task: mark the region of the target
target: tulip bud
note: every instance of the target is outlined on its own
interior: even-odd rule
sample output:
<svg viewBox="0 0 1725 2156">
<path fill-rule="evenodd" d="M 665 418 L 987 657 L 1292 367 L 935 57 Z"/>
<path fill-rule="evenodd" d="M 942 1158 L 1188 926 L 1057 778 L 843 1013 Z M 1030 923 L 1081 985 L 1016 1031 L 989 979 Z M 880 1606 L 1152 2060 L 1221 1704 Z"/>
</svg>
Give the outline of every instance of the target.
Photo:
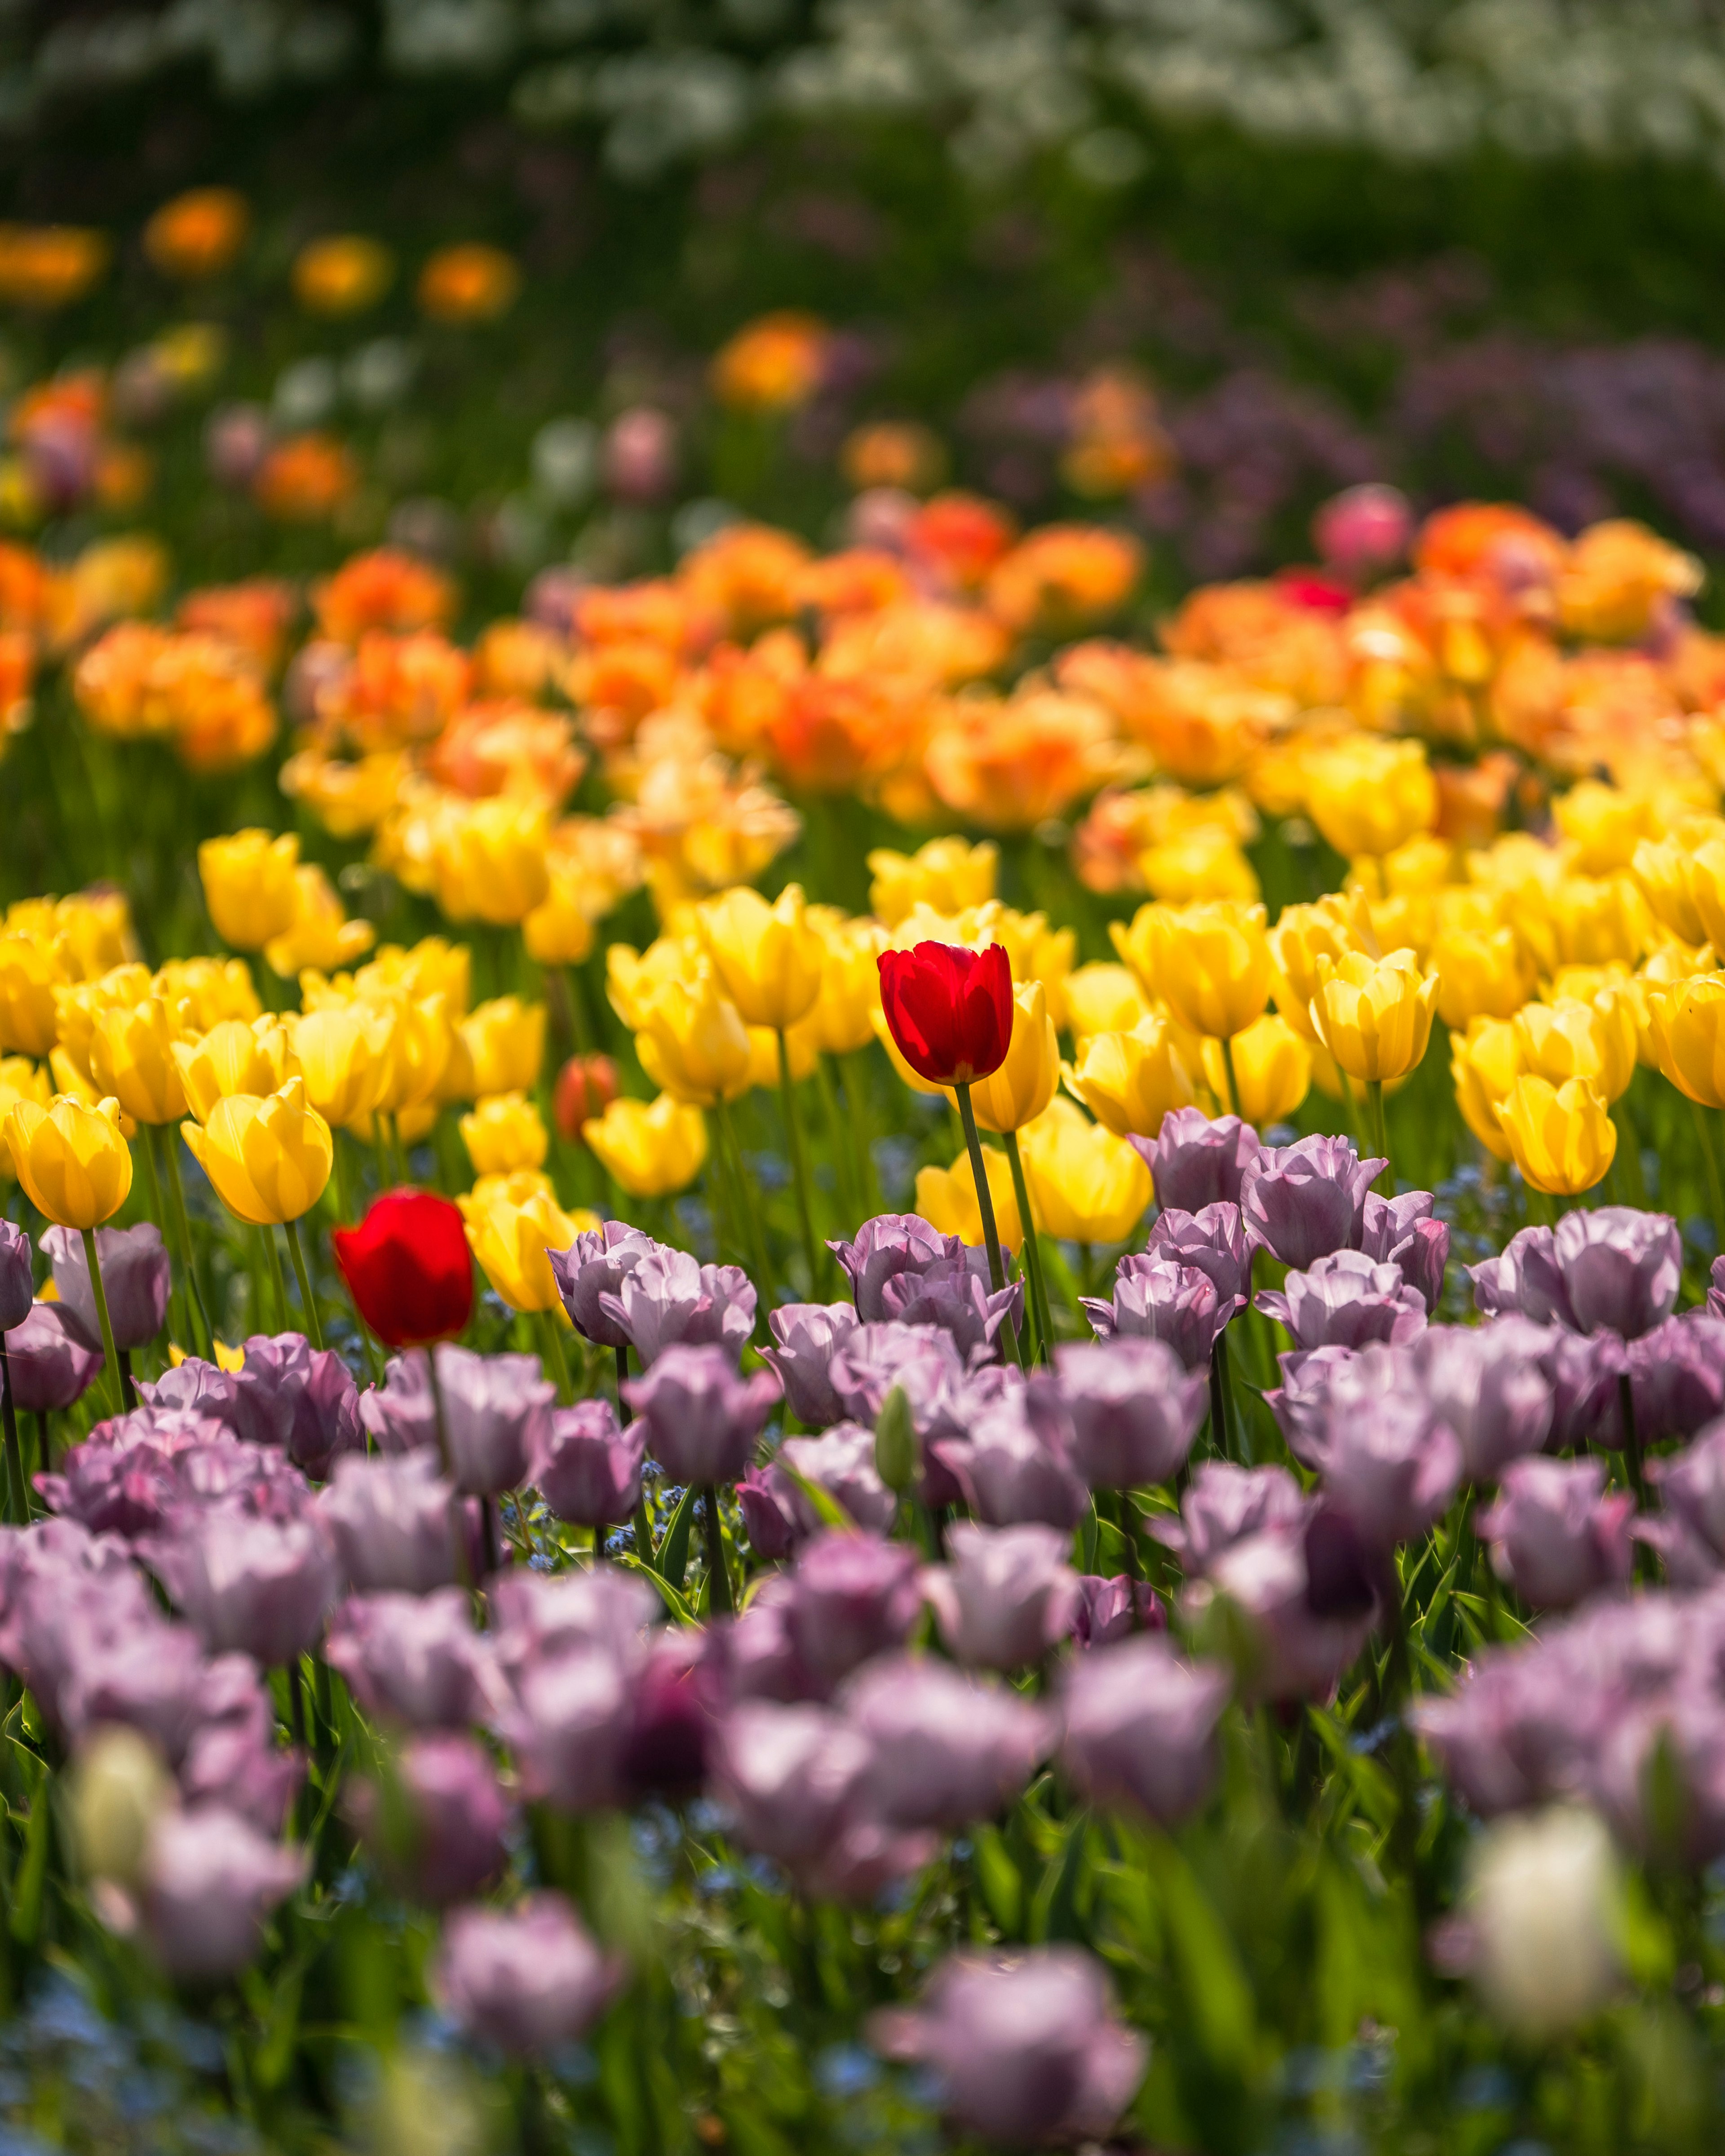
<svg viewBox="0 0 1725 2156">
<path fill-rule="evenodd" d="M 1572 1078 L 1555 1088 L 1544 1078 L 1525 1074 L 1517 1079 L 1498 1109 L 1504 1140 L 1526 1183 L 1548 1194 L 1574 1195 L 1594 1187 L 1609 1169 L 1617 1147 L 1617 1132 L 1603 1096 L 1586 1081 Z"/>
<path fill-rule="evenodd" d="M 559 1070 L 553 1094 L 553 1116 L 560 1135 L 567 1143 L 584 1143 L 581 1128 L 587 1121 L 600 1117 L 619 1094 L 616 1066 L 610 1057 L 601 1054 L 572 1055 Z"/>
<path fill-rule="evenodd" d="M 915 1486 L 918 1469 L 917 1442 L 908 1398 L 902 1385 L 895 1384 L 889 1389 L 877 1417 L 875 1430 L 875 1456 L 876 1470 L 884 1486 L 901 1496 Z"/>
<path fill-rule="evenodd" d="M 140 1874 L 155 1818 L 172 1799 L 172 1779 L 154 1745 L 141 1733 L 126 1726 L 105 1726 L 94 1731 L 81 1749 L 70 1776 L 69 1815 L 78 1861 L 86 1876 L 129 1886 Z"/>
<path fill-rule="evenodd" d="M 92 1107 L 63 1094 L 45 1111 L 32 1101 L 18 1100 L 8 1111 L 3 1131 L 17 1176 L 34 1206 L 51 1221 L 80 1229 L 95 1227 L 116 1213 L 130 1192 L 132 1173 L 131 1155 L 121 1131 L 119 1103 L 110 1098 Z"/>
<path fill-rule="evenodd" d="M 295 875 L 299 850 L 299 838 L 290 834 L 275 839 L 262 829 L 249 829 L 226 837 L 206 840 L 198 848 L 198 867 L 210 919 L 221 939 L 235 950 L 257 951 L 292 926 L 299 902 Z"/>
<path fill-rule="evenodd" d="M 1319 986 L 1311 1008 L 1312 1022 L 1337 1065 L 1354 1080 L 1369 1084 L 1406 1076 L 1422 1060 L 1429 1042 L 1437 983 L 1435 976 L 1423 975 L 1412 950 L 1400 950 L 1378 962 L 1361 953 L 1348 953 L 1337 963 L 1322 957 L 1318 966 Z"/>
<path fill-rule="evenodd" d="M 1580 1809 L 1557 1808 L 1497 1822 L 1486 1830 L 1472 1863 L 1467 1916 L 1473 1938 L 1471 1972 L 1493 2015 L 1524 2037 L 1546 2038 L 1587 2017 L 1609 1998 L 1619 1980 L 1623 1948 L 1620 1880 L 1608 1830 L 1595 1815 Z"/>
<path fill-rule="evenodd" d="M 698 1174 L 707 1156 L 707 1139 L 701 1112 L 663 1091 L 651 1104 L 620 1097 L 609 1103 L 602 1115 L 583 1124 L 582 1137 L 609 1174 L 632 1197 L 648 1199 L 666 1196 L 685 1188 Z"/>
</svg>

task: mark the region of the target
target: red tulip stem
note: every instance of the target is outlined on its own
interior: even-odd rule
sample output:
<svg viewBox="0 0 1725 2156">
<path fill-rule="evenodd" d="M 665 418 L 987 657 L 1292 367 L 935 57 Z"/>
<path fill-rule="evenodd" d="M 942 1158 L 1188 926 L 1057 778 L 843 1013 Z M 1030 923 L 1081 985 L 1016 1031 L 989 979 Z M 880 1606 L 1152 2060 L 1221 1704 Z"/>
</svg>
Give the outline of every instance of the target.
<svg viewBox="0 0 1725 2156">
<path fill-rule="evenodd" d="M 973 1109 L 969 1081 L 958 1081 L 955 1087 L 966 1143 L 971 1162 L 985 1241 L 989 1260 L 992 1286 L 997 1293 L 1007 1285 L 991 1193 Z M 1016 1333 L 1009 1326 L 1006 1328 L 1015 1359 L 1023 1363 Z"/>
<path fill-rule="evenodd" d="M 1029 1294 L 1034 1322 L 1040 1359 L 1045 1365 L 1051 1364 L 1053 1342 L 1051 1317 L 1037 1233 L 1033 1222 L 1030 1202 L 1016 1131 L 1009 1131 L 1004 1135 L 1021 1220 Z"/>
<path fill-rule="evenodd" d="M 321 1351 L 324 1347 L 321 1321 L 313 1292 L 296 1221 L 288 1220 L 283 1224 L 305 1315 L 306 1331 L 314 1348 Z"/>
<path fill-rule="evenodd" d="M 105 1289 L 101 1281 L 95 1229 L 85 1227 L 81 1232 L 88 1269 L 98 1316 L 108 1370 L 112 1378 L 121 1412 L 129 1412 L 137 1403 L 116 1349 Z"/>
<path fill-rule="evenodd" d="M 810 1201 L 809 1169 L 784 1028 L 780 1027 L 777 1034 L 781 1093 L 803 1241 L 809 1274 L 809 1292 L 812 1297 L 819 1294 L 820 1250 L 814 1235 Z"/>
</svg>

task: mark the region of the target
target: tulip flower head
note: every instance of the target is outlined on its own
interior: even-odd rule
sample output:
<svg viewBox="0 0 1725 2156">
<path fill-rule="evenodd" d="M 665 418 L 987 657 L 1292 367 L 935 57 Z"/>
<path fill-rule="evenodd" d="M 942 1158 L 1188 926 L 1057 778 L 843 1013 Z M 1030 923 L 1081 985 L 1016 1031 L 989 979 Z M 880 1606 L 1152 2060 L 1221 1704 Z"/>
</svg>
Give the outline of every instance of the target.
<svg viewBox="0 0 1725 2156">
<path fill-rule="evenodd" d="M 558 1204 L 548 1179 L 533 1169 L 523 1168 L 509 1174 L 481 1175 L 470 1194 L 457 1200 L 474 1255 L 494 1289 L 512 1309 L 525 1312 L 553 1311 L 563 1316 L 561 1296 L 549 1263 L 548 1252 L 569 1249 L 579 1232 L 599 1225 L 592 1214 L 567 1214 Z"/>
<path fill-rule="evenodd" d="M 1526 1183 L 1551 1195 L 1574 1195 L 1594 1187 L 1609 1170 L 1617 1147 L 1617 1132 L 1603 1096 L 1584 1080 L 1571 1079 L 1555 1087 L 1543 1077 L 1525 1074 L 1517 1078 L 1498 1111 L 1505 1142 Z"/>
<path fill-rule="evenodd" d="M 1320 959 L 1318 988 L 1311 1008 L 1311 1021 L 1340 1069 L 1363 1084 L 1403 1078 L 1420 1063 L 1428 1045 L 1438 984 L 1436 976 L 1423 975 L 1412 950 L 1399 950 L 1378 962 L 1362 953 L 1348 953 L 1338 962 Z"/>
<path fill-rule="evenodd" d="M 661 1092 L 651 1104 L 622 1096 L 609 1102 L 603 1115 L 583 1123 L 581 1135 L 588 1147 L 620 1187 L 631 1196 L 647 1199 L 666 1196 L 685 1188 L 699 1173 L 708 1154 L 706 1127 L 699 1109 L 680 1101 L 669 1092 Z"/>
<path fill-rule="evenodd" d="M 228 836 L 204 841 L 198 848 L 199 871 L 210 919 L 221 939 L 235 950 L 257 951 L 293 926 L 299 901 L 295 875 L 300 842 L 293 834 L 275 838 L 262 829 L 249 829 Z"/>
<path fill-rule="evenodd" d="M 994 942 L 979 953 L 956 946 L 926 942 L 908 951 L 883 951 L 878 961 L 883 1006 L 892 1039 L 910 1067 L 931 1085 L 967 1086 L 998 1070 L 1007 1060 L 1012 1037 L 1015 1009 L 1009 962 L 1004 947 Z"/>
<path fill-rule="evenodd" d="M 249 1224 L 265 1225 L 296 1221 L 316 1203 L 328 1182 L 333 1163 L 333 1138 L 329 1125 L 306 1101 L 303 1081 L 295 1075 L 279 1091 L 264 1096 L 235 1094 L 217 1101 L 207 1123 L 183 1122 L 181 1134 L 229 1209 Z"/>
<path fill-rule="evenodd" d="M 117 1211 L 129 1194 L 132 1178 L 131 1155 L 120 1129 L 121 1105 L 110 1096 L 93 1107 L 63 1093 L 45 1110 L 33 1101 L 18 1100 L 8 1110 L 3 1128 L 17 1178 L 37 1209 L 54 1223 L 80 1229 L 93 1229 Z"/>
<path fill-rule="evenodd" d="M 771 905 L 753 889 L 740 884 L 698 908 L 699 930 L 724 991 L 747 1024 L 784 1030 L 808 1015 L 819 997 L 825 953 L 821 935 L 806 919 L 803 889 L 793 883 Z"/>
<path fill-rule="evenodd" d="M 385 1345 L 398 1349 L 454 1337 L 465 1329 L 472 1309 L 473 1266 L 461 1215 L 452 1202 L 434 1194 L 403 1188 L 386 1193 L 375 1200 L 357 1227 L 336 1229 L 331 1238 L 336 1259 L 364 1322 Z"/>
</svg>

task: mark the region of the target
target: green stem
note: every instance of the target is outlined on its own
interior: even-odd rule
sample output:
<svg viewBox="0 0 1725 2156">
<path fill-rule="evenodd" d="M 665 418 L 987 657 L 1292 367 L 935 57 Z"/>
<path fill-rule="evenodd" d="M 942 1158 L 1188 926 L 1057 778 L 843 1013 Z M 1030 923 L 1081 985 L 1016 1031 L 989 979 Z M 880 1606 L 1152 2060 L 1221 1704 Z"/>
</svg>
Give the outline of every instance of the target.
<svg viewBox="0 0 1725 2156">
<path fill-rule="evenodd" d="M 81 1231 L 87 1266 L 92 1286 L 108 1369 L 113 1379 L 121 1413 L 129 1411 L 137 1404 L 122 1367 L 116 1345 L 105 1293 L 102 1283 L 95 1230 L 86 1227 Z"/>
<path fill-rule="evenodd" d="M 561 1336 L 561 1330 L 555 1311 L 545 1310 L 538 1313 L 546 1362 L 557 1389 L 559 1402 L 566 1406 L 572 1401 L 574 1394 L 567 1358 Z"/>
<path fill-rule="evenodd" d="M 321 1352 L 324 1346 L 321 1321 L 305 1258 L 297 1221 L 289 1220 L 283 1224 L 305 1315 L 306 1330 L 314 1348 Z"/>
<path fill-rule="evenodd" d="M 188 1343 L 193 1351 L 213 1360 L 214 1333 L 209 1301 L 204 1294 L 197 1268 L 177 1158 L 177 1137 L 167 1137 L 162 1148 L 170 1200 L 172 1208 L 187 1289 L 188 1313 L 194 1314 L 203 1330 L 203 1339 L 193 1337 Z M 158 1135 L 152 1128 L 151 1139 Z"/>
<path fill-rule="evenodd" d="M 1037 1233 L 1034 1224 L 1028 1189 L 1016 1131 L 1005 1132 L 1004 1141 L 1024 1235 L 1027 1276 L 1040 1360 L 1045 1365 L 1051 1364 L 1054 1342 L 1050 1311 Z"/>
<path fill-rule="evenodd" d="M 5 1348 L 3 1334 L 0 1334 L 0 1409 L 3 1409 L 3 1433 L 11 1492 L 9 1518 L 19 1527 L 29 1524 L 28 1491 L 18 1440 L 8 1358 Z"/>
<path fill-rule="evenodd" d="M 715 1111 L 722 1143 L 728 1148 L 742 1196 L 742 1211 L 747 1225 L 753 1255 L 754 1276 L 761 1307 L 764 1307 L 773 1286 L 758 1204 L 750 1203 L 751 1194 L 747 1168 L 737 1142 L 728 1102 L 721 1098 L 716 1102 Z"/>
<path fill-rule="evenodd" d="M 1228 1105 L 1229 1111 L 1243 1118 L 1240 1094 L 1230 1036 L 1224 1035 L 1221 1040 L 1222 1055 L 1230 1098 Z"/>
<path fill-rule="evenodd" d="M 989 1262 L 992 1287 L 997 1293 L 1005 1286 L 1005 1275 L 991 1192 L 973 1108 L 970 1084 L 965 1081 L 955 1086 L 962 1126 L 971 1165 Z M 1022 1356 L 1015 1331 L 1006 1327 L 1014 1360 L 1022 1364 Z M 1021 1223 L 1027 1233 L 1029 1223 Z"/>
<path fill-rule="evenodd" d="M 776 1029 L 781 1094 L 809 1278 L 809 1292 L 812 1297 L 819 1293 L 820 1250 L 814 1237 L 806 1155 L 784 1028 Z"/>
<path fill-rule="evenodd" d="M 1725 1194 L 1722 1194 L 1721 1177 L 1717 1150 L 1714 1144 L 1709 1111 L 1698 1102 L 1691 1100 L 1691 1108 L 1705 1164 L 1708 1184 L 1712 1218 L 1719 1248 L 1725 1250 Z"/>
<path fill-rule="evenodd" d="M 709 1484 L 701 1490 L 709 1570 L 709 1614 L 730 1615 L 734 1607 L 730 1579 L 725 1554 L 716 1486 Z"/>
<path fill-rule="evenodd" d="M 1219 1334 L 1213 1348 L 1209 1369 L 1209 1389 L 1212 1439 L 1219 1457 L 1227 1461 L 1235 1457 L 1229 1409 L 1229 1373 L 1225 1334 Z"/>
<path fill-rule="evenodd" d="M 853 1187 L 853 1162 L 845 1140 L 836 1094 L 825 1055 L 817 1057 L 815 1075 L 824 1119 L 840 1206 L 847 1227 L 860 1221 L 860 1198 Z"/>
<path fill-rule="evenodd" d="M 1365 1081 L 1368 1116 L 1370 1125 L 1371 1141 L 1376 1152 L 1387 1163 L 1373 1187 L 1378 1189 L 1387 1183 L 1389 1194 L 1393 1195 L 1395 1188 L 1395 1176 L 1388 1137 L 1382 1080 Z"/>
<path fill-rule="evenodd" d="M 258 1230 L 263 1245 L 274 1291 L 280 1330 L 289 1330 L 290 1315 L 288 1304 L 285 1281 L 280 1262 L 280 1255 L 273 1234 L 267 1225 Z"/>
<path fill-rule="evenodd" d="M 861 1084 L 852 1085 L 852 1065 L 858 1059 L 854 1055 L 839 1059 L 839 1085 L 855 1153 L 856 1193 L 863 1217 L 872 1217 L 880 1211 L 880 1199 L 869 1138 L 866 1093 Z"/>
<path fill-rule="evenodd" d="M 182 1255 L 174 1248 L 174 1240 L 162 1198 L 162 1183 L 157 1155 L 157 1131 L 156 1126 L 146 1124 L 142 1127 L 143 1152 L 149 1195 L 148 1206 L 150 1218 L 162 1235 L 172 1256 L 182 1259 L 178 1270 L 182 1276 L 177 1284 L 171 1279 L 168 1319 L 171 1339 L 177 1328 L 173 1313 L 176 1296 L 184 1296 L 188 1312 L 186 1337 L 192 1347 L 196 1345 L 190 1334 L 189 1298 L 185 1293 Z"/>
<path fill-rule="evenodd" d="M 562 977 L 566 988 L 570 1028 L 576 1052 L 584 1056 L 593 1053 L 593 1033 L 579 974 L 573 968 L 562 968 Z"/>
</svg>

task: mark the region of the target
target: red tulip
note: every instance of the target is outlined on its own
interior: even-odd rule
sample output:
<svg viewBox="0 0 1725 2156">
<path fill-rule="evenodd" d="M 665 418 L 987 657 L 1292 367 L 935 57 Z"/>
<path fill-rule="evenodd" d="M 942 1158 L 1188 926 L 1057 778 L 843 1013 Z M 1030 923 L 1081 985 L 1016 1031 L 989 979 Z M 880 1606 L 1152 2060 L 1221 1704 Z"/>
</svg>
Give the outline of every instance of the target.
<svg viewBox="0 0 1725 2156">
<path fill-rule="evenodd" d="M 1005 1060 L 1012 1034 L 1014 1004 L 1009 963 L 1004 947 L 994 943 L 979 953 L 963 947 L 924 941 L 908 952 L 888 950 L 878 960 L 885 1014 L 895 1043 L 911 1069 L 929 1082 L 946 1086 L 968 1084 L 994 1072 Z"/>
<path fill-rule="evenodd" d="M 619 1089 L 616 1067 L 611 1058 L 600 1053 L 571 1056 L 559 1071 L 553 1091 L 553 1116 L 559 1132 L 567 1142 L 580 1143 L 582 1126 L 587 1120 L 600 1116 L 617 1096 Z"/>
<path fill-rule="evenodd" d="M 472 1263 L 461 1215 L 454 1203 L 432 1193 L 400 1188 L 377 1198 L 357 1228 L 336 1230 L 331 1239 L 336 1260 L 364 1322 L 390 1348 L 399 1348 L 455 1337 L 465 1327 L 474 1301 Z"/>
</svg>

